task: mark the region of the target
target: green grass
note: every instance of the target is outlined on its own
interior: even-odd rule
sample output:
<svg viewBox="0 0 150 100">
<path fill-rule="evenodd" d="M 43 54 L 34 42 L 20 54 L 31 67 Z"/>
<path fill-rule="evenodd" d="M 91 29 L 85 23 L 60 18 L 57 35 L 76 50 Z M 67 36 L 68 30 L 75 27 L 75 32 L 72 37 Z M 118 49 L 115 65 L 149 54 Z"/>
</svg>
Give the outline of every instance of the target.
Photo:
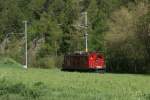
<svg viewBox="0 0 150 100">
<path fill-rule="evenodd" d="M 0 100 L 54 100 L 150 100 L 150 76 L 146 75 L 124 74 L 112 74 L 108 73 L 104 74 L 92 73 L 88 73 L 68 72 L 63 72 L 58 69 L 28 69 L 26 70 L 18 67 L 14 67 L 14 65 L 12 64 L 4 64 L 0 63 Z"/>
</svg>

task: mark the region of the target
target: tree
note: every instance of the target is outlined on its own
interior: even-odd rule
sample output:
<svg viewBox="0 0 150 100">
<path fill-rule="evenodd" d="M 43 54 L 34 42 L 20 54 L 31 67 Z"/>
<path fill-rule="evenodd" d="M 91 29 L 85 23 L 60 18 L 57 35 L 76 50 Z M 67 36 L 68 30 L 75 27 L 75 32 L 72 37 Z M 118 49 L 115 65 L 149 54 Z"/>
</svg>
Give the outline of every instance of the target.
<svg viewBox="0 0 150 100">
<path fill-rule="evenodd" d="M 24 18 L 23 14 L 20 10 L 18 6 L 18 4 L 16 0 L 10 0 L 12 1 L 8 0 L 4 0 L 6 1 L 0 1 L 1 6 L 0 17 L 0 24 L 1 22 L 0 29 L 1 37 L 5 38 L 3 37 L 7 36 L 5 35 L 11 32 L 20 32 L 22 29 L 22 21 Z"/>
<path fill-rule="evenodd" d="M 140 40 L 142 44 L 145 48 L 145 52 L 148 54 L 144 57 L 146 57 L 145 61 L 146 65 L 144 66 L 147 68 L 145 68 L 149 73 L 150 67 L 149 68 L 150 62 L 149 64 L 150 56 L 150 12 L 149 12 L 144 15 L 145 16 L 140 17 L 140 19 L 138 23 L 136 32 L 137 32 L 138 37 Z"/>
<path fill-rule="evenodd" d="M 40 20 L 38 22 L 36 21 L 37 22 L 33 24 L 33 27 L 32 25 L 30 29 L 30 33 L 29 37 L 33 37 L 30 39 L 33 40 L 35 38 L 43 38 L 45 42 L 45 46 L 43 47 L 46 49 L 41 52 L 45 53 L 40 55 L 43 56 L 50 54 L 54 54 L 59 48 L 58 49 L 60 41 L 62 35 L 62 31 L 61 30 L 55 21 L 52 20 L 51 16 L 50 16 L 45 13 L 44 12 L 41 16 Z"/>
<path fill-rule="evenodd" d="M 147 56 L 147 53 L 145 49 L 145 46 L 143 45 L 138 37 L 136 30 L 137 30 L 137 23 L 141 15 L 142 16 L 146 14 L 148 10 L 147 9 L 148 6 L 146 4 L 140 3 L 139 4 L 134 6 L 133 8 L 129 10 L 129 9 L 124 7 L 120 9 L 120 10 L 113 13 L 109 22 L 109 31 L 106 35 L 105 40 L 106 38 L 107 48 L 107 57 L 109 60 L 108 62 L 109 70 L 112 70 L 124 72 L 140 72 L 145 71 L 144 64 L 145 66 L 145 60 Z M 142 14 L 141 12 L 142 10 Z M 140 16 L 139 15 L 140 13 Z"/>
</svg>

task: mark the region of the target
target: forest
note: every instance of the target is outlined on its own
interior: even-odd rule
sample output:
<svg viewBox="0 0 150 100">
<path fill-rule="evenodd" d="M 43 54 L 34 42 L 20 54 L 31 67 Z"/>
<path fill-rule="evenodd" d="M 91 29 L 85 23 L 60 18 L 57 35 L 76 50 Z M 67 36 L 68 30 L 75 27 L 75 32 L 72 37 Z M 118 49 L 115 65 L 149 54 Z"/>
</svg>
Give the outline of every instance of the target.
<svg viewBox="0 0 150 100">
<path fill-rule="evenodd" d="M 81 51 L 85 51 L 84 38 L 84 29 L 81 27 L 77 27 L 84 24 L 84 19 L 83 12 L 87 12 L 88 18 L 88 47 L 89 51 L 94 51 L 103 52 L 105 56 L 106 61 L 107 71 L 115 72 L 136 73 L 150 73 L 150 0 L 0 0 L 0 57 L 5 57 L 12 58 L 21 64 L 25 64 L 25 39 L 24 35 L 19 33 L 24 33 L 24 25 L 23 21 L 27 20 L 28 24 L 28 66 L 32 67 L 41 68 L 52 68 L 56 67 L 60 68 L 63 60 L 63 55 L 70 52 Z"/>
</svg>

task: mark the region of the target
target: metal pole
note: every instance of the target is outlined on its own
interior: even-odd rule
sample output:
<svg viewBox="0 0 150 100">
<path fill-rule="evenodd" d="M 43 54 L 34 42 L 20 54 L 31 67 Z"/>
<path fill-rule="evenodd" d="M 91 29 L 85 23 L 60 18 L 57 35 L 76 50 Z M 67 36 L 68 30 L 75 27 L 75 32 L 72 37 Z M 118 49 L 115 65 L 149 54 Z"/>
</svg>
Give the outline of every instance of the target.
<svg viewBox="0 0 150 100">
<path fill-rule="evenodd" d="M 85 49 L 86 47 L 85 51 L 88 52 L 88 36 L 87 29 L 88 25 L 87 12 L 85 12 Z"/>
<path fill-rule="evenodd" d="M 25 64 L 24 68 L 26 68 L 27 70 L 28 66 L 28 57 L 27 44 L 27 21 L 24 21 L 25 26 L 24 30 L 25 38 Z"/>
</svg>

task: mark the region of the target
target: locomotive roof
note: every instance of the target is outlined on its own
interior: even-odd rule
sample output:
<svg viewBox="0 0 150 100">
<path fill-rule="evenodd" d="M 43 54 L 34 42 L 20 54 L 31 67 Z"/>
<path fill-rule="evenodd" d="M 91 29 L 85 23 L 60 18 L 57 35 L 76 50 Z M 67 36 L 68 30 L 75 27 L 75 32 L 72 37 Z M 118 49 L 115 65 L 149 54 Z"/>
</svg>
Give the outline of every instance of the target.
<svg viewBox="0 0 150 100">
<path fill-rule="evenodd" d="M 73 55 L 71 56 L 83 55 L 84 56 L 95 53 L 96 54 L 103 54 L 100 52 L 90 52 L 78 51 L 80 52 L 69 53 L 65 55 L 71 55 L 69 56 Z"/>
</svg>

